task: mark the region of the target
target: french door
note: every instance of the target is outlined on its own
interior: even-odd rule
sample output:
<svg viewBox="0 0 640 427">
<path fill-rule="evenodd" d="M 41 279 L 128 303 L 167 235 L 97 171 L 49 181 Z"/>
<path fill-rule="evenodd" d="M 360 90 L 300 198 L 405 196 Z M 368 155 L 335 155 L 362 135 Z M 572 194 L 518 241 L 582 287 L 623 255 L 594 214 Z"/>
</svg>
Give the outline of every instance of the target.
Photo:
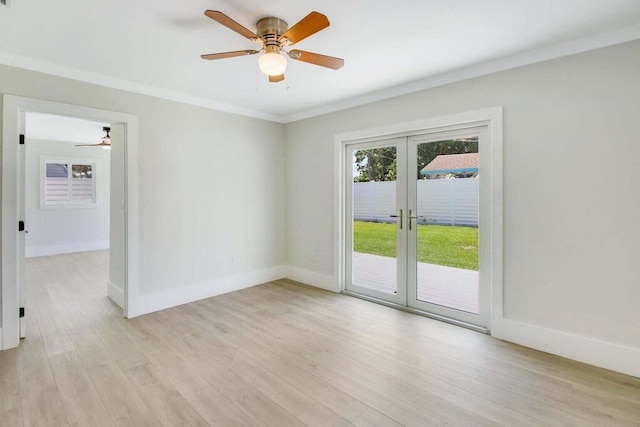
<svg viewBox="0 0 640 427">
<path fill-rule="evenodd" d="M 486 127 L 469 128 L 389 139 L 353 143 L 346 146 L 346 157 L 345 286 L 347 292 L 418 311 L 446 320 L 482 327 L 487 325 L 488 301 L 488 284 L 481 267 L 483 259 L 480 248 L 482 239 L 480 199 L 486 190 L 480 178 L 480 152 L 487 135 Z"/>
</svg>

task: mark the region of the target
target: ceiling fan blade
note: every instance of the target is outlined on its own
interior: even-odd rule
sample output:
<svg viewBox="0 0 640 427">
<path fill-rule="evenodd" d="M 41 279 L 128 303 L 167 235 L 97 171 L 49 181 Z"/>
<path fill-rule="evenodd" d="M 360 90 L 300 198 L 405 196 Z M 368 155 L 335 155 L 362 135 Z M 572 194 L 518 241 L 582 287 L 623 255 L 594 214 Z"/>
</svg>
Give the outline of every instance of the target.
<svg viewBox="0 0 640 427">
<path fill-rule="evenodd" d="M 288 46 L 298 42 L 320 31 L 330 25 L 328 18 L 324 15 L 318 12 L 313 11 L 308 15 L 285 32 L 280 38 L 280 40 L 283 44 Z"/>
<path fill-rule="evenodd" d="M 77 144 L 74 146 L 79 147 L 96 147 L 111 146 L 111 144 L 109 143 L 101 142 L 103 143 L 91 144 Z"/>
<path fill-rule="evenodd" d="M 284 80 L 285 79 L 284 74 L 280 74 L 282 75 L 273 76 L 269 76 L 269 82 L 276 83 Z"/>
<path fill-rule="evenodd" d="M 219 11 L 207 10 L 204 13 L 204 14 L 215 21 L 225 26 L 243 36 L 259 44 L 263 44 L 262 39 L 256 34 Z"/>
<path fill-rule="evenodd" d="M 259 52 L 258 50 L 241 50 L 239 51 L 234 51 L 218 53 L 201 55 L 201 59 L 212 60 L 227 58 L 241 56 L 251 55 L 255 54 Z"/>
<path fill-rule="evenodd" d="M 344 60 L 340 58 L 333 57 L 310 52 L 303 51 L 297 50 L 291 50 L 288 54 L 292 59 L 297 60 L 324 67 L 336 70 L 342 68 L 344 65 Z"/>
</svg>

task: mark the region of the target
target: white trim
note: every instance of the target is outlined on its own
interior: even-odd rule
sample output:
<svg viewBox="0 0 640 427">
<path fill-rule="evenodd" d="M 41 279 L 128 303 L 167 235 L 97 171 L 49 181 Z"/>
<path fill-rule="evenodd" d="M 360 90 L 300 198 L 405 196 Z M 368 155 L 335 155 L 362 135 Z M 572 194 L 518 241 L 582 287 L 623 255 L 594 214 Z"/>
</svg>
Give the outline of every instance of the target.
<svg viewBox="0 0 640 427">
<path fill-rule="evenodd" d="M 146 294 L 135 301 L 135 310 L 129 313 L 130 318 L 200 300 L 281 279 L 285 277 L 287 269 L 284 265 L 271 268 L 249 272 L 241 274 L 219 278 L 209 281 L 186 287 L 177 287 L 151 294 Z"/>
<path fill-rule="evenodd" d="M 441 140 L 448 140 L 460 136 L 469 136 L 476 135 L 479 139 L 478 151 L 480 162 L 480 173 L 478 177 L 479 189 L 478 224 L 480 245 L 478 254 L 479 268 L 478 272 L 479 312 L 474 314 L 427 302 L 418 299 L 416 282 L 417 276 L 417 253 L 412 253 L 409 275 L 412 279 L 408 282 L 410 293 L 407 305 L 412 308 L 479 327 L 486 330 L 489 324 L 491 303 L 491 277 L 493 269 L 491 262 L 491 256 L 494 251 L 491 242 L 493 224 L 491 220 L 493 207 L 492 198 L 492 182 L 491 177 L 493 173 L 492 164 L 492 147 L 497 142 L 491 140 L 488 121 L 484 121 L 483 125 L 461 127 L 454 130 L 442 132 L 434 132 L 408 137 L 410 152 L 417 153 L 420 144 Z M 412 156 L 413 163 L 408 169 L 414 172 L 408 179 L 413 183 L 408 187 L 411 191 L 409 209 L 413 208 L 417 212 L 416 184 L 415 173 L 417 166 L 417 157 Z M 417 233 L 410 233 L 411 242 L 410 246 L 412 251 L 417 251 Z"/>
<path fill-rule="evenodd" d="M 336 286 L 336 281 L 333 276 L 307 270 L 295 267 L 289 266 L 288 265 L 287 270 L 286 278 L 298 282 L 332 292 L 341 292 Z"/>
<path fill-rule="evenodd" d="M 491 209 L 490 259 L 488 262 L 491 266 L 491 312 L 488 327 L 494 337 L 550 353 L 631 375 L 640 377 L 640 349 L 628 347 L 613 343 L 504 318 L 503 301 L 503 209 Z M 344 222 L 341 215 L 344 190 L 342 184 L 344 177 L 344 145 L 346 141 L 415 132 L 416 129 L 448 128 L 467 122 L 483 122 L 488 125 L 491 154 L 482 161 L 490 160 L 491 173 L 488 177 L 491 181 L 490 191 L 493 206 L 501 208 L 503 201 L 503 130 L 502 107 L 493 108 L 376 128 L 345 133 L 335 136 L 334 156 L 335 162 L 334 237 L 336 287 L 342 289 L 343 278 L 343 254 L 341 250 Z"/>
<path fill-rule="evenodd" d="M 213 100 L 190 95 L 183 93 L 109 76 L 102 74 L 65 66 L 37 59 L 0 51 L 0 64 L 6 65 L 79 81 L 103 86 L 181 103 L 244 116 L 281 123 L 285 121 L 285 116 L 242 107 Z"/>
<path fill-rule="evenodd" d="M 25 257 L 27 258 L 62 254 L 71 253 L 92 251 L 109 249 L 110 245 L 109 240 L 104 240 L 102 241 L 80 242 L 66 244 L 31 247 L 25 248 Z"/>
<path fill-rule="evenodd" d="M 97 173 L 98 165 L 101 159 L 94 158 L 90 159 L 86 158 L 58 157 L 58 156 L 41 155 L 39 158 L 39 164 L 40 175 L 38 180 L 39 186 L 39 205 L 40 209 L 62 209 L 85 208 L 95 208 L 99 207 L 97 193 Z M 67 180 L 67 200 L 61 201 L 46 201 L 47 177 L 47 163 L 63 163 L 71 166 L 71 168 L 75 165 L 91 165 L 92 169 L 92 175 L 91 179 L 92 189 L 92 198 L 90 201 L 84 200 L 73 200 L 73 176 L 70 170 L 68 173 Z"/>
<path fill-rule="evenodd" d="M 480 263 L 490 264 L 491 268 L 486 273 L 491 284 L 490 311 L 487 328 L 491 331 L 495 324 L 501 322 L 503 318 L 503 235 L 503 140 L 503 116 L 502 107 L 498 110 L 493 110 L 488 121 L 489 141 L 491 141 L 490 154 L 487 159 L 490 163 L 491 171 L 489 188 L 492 206 L 487 209 L 491 216 L 491 232 L 489 237 L 492 249 L 488 254 L 489 260 L 480 259 Z M 481 256 L 486 254 L 481 252 Z"/>
<path fill-rule="evenodd" d="M 476 316 L 460 313 L 458 320 L 478 325 L 490 329 L 493 303 L 498 305 L 502 314 L 502 145 L 502 107 L 484 109 L 369 129 L 344 133 L 335 136 L 335 166 L 341 181 L 334 183 L 335 205 L 343 206 L 348 196 L 344 183 L 348 181 L 344 177 L 349 172 L 346 149 L 361 141 L 380 140 L 388 140 L 396 136 L 428 138 L 432 135 L 438 138 L 443 132 L 465 130 L 476 128 L 486 129 L 486 141 L 480 148 L 482 174 L 485 178 L 481 180 L 481 196 L 479 209 L 481 221 L 480 231 L 482 244 L 480 248 L 480 277 L 484 291 L 481 295 L 481 316 Z M 346 290 L 346 268 L 344 236 L 348 226 L 344 213 L 345 209 L 341 207 L 334 212 L 335 227 L 335 253 L 339 255 L 334 261 L 338 279 L 336 285 L 340 290 Z M 386 297 L 381 297 L 371 293 L 374 298 L 392 301 Z M 492 295 L 500 295 L 500 301 L 491 298 Z M 439 312 L 439 307 L 433 312 Z M 448 310 L 443 310 L 440 315 Z"/>
<path fill-rule="evenodd" d="M 334 276 L 334 283 L 332 287 L 338 292 L 344 291 L 346 278 L 344 261 L 346 245 L 343 240 L 343 236 L 345 235 L 346 221 L 343 214 L 345 210 L 346 200 L 345 187 L 343 184 L 345 181 L 347 160 L 345 157 L 345 145 L 346 139 L 337 134 L 334 139 L 334 214 L 333 212 L 334 219 L 334 264 L 333 268 Z"/>
<path fill-rule="evenodd" d="M 346 100 L 284 116 L 284 123 L 289 123 L 338 111 L 403 95 L 462 81 L 541 62 L 640 39 L 640 24 L 630 26 L 615 30 L 528 51 L 481 63 L 464 68 L 452 70 L 404 84 L 359 96 L 350 97 Z"/>
<path fill-rule="evenodd" d="M 402 286 L 407 280 L 407 269 L 408 259 L 407 248 L 408 230 L 406 226 L 402 227 L 404 214 L 408 212 L 406 208 L 407 186 L 407 137 L 398 137 L 396 138 L 382 138 L 371 141 L 349 143 L 344 145 L 345 152 L 341 154 L 344 158 L 344 175 L 346 179 L 341 184 L 345 195 L 344 200 L 346 217 L 343 217 L 344 235 L 353 235 L 353 218 L 351 214 L 346 214 L 353 212 L 353 185 L 350 176 L 353 172 L 353 157 L 356 151 L 387 147 L 396 147 L 396 174 L 394 207 L 399 210 L 394 212 L 401 217 L 395 222 L 396 232 L 396 248 L 395 277 L 396 291 L 391 294 L 359 285 L 353 281 L 353 276 L 348 273 L 354 271 L 351 258 L 353 253 L 353 240 L 346 239 L 343 250 L 345 255 L 343 268 L 345 273 L 343 277 L 344 289 L 348 291 L 365 295 L 369 297 L 404 306 L 407 300 L 407 286 Z"/>
<path fill-rule="evenodd" d="M 500 339 L 593 365 L 630 375 L 640 377 L 640 349 L 628 347 L 587 337 L 508 319 L 502 319 L 500 323 L 493 327 L 492 336 Z"/>
<path fill-rule="evenodd" d="M 0 51 L 0 64 L 6 65 L 89 83 L 215 110 L 281 123 L 289 123 L 378 101 L 406 94 L 536 63 L 640 39 L 640 23 L 626 27 L 548 46 L 489 61 L 464 68 L 450 71 L 379 91 L 359 96 L 355 96 L 345 100 L 291 114 L 277 114 L 252 109 L 161 88 L 49 62 L 37 59 Z"/>
<path fill-rule="evenodd" d="M 379 127 L 354 131 L 339 134 L 334 137 L 334 254 L 335 289 L 345 290 L 344 241 L 345 219 L 342 213 L 344 209 L 345 189 L 343 184 L 345 175 L 345 146 L 355 141 L 424 134 L 480 125 L 488 126 L 489 134 L 488 141 L 490 145 L 489 158 L 483 159 L 485 174 L 490 181 L 490 196 L 483 202 L 500 208 L 496 209 L 491 208 L 490 229 L 490 242 L 482 246 L 489 246 L 487 261 L 488 267 L 486 273 L 491 284 L 491 314 L 486 328 L 490 329 L 493 321 L 502 319 L 502 262 L 503 244 L 502 235 L 503 231 L 502 214 L 503 193 L 502 162 L 503 130 L 502 107 L 489 108 Z"/>
<path fill-rule="evenodd" d="M 433 132 L 438 132 L 481 124 L 492 121 L 497 125 L 502 125 L 502 106 L 464 112 L 400 123 L 342 133 L 334 136 L 334 142 L 338 144 L 362 140 L 367 140 L 385 138 L 391 138 L 397 136 L 410 136 Z M 338 151 L 343 152 L 338 145 Z"/>
<path fill-rule="evenodd" d="M 107 283 L 107 296 L 115 303 L 122 308 L 124 307 L 124 289 L 116 285 L 113 282 L 109 281 Z"/>
<path fill-rule="evenodd" d="M 568 333 L 508 319 L 502 319 L 498 322 L 494 321 L 492 325 L 491 335 L 496 338 L 564 357 L 626 374 L 640 377 L 640 349 L 628 347 L 617 344 Z M 335 285 L 336 279 L 332 276 L 288 266 L 287 278 L 308 285 L 334 292 L 339 292 Z"/>
<path fill-rule="evenodd" d="M 19 333 L 18 310 L 19 305 L 17 264 L 19 259 L 17 239 L 18 235 L 17 228 L 19 217 L 18 195 L 20 190 L 18 186 L 18 171 L 19 153 L 17 141 L 20 129 L 19 114 L 25 111 L 77 117 L 99 122 L 121 123 L 125 125 L 125 220 L 126 272 L 124 315 L 127 316 L 130 309 L 129 298 L 134 302 L 137 294 L 138 268 L 138 198 L 137 119 L 135 115 L 86 107 L 8 95 L 3 95 L 2 165 L 2 276 L 1 280 L 2 304 L 3 349 L 15 347 L 19 344 Z"/>
</svg>

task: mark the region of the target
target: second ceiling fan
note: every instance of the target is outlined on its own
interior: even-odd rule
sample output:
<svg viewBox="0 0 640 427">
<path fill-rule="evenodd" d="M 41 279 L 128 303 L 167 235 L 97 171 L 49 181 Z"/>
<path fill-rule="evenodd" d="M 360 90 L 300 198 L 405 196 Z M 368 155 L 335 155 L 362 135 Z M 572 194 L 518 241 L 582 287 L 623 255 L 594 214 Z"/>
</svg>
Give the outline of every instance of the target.
<svg viewBox="0 0 640 427">
<path fill-rule="evenodd" d="M 344 59 L 294 49 L 287 52 L 284 48 L 292 45 L 322 30 L 330 25 L 326 16 L 317 12 L 312 12 L 292 27 L 288 29 L 288 24 L 279 18 L 271 17 L 261 18 L 256 25 L 256 34 L 219 11 L 207 10 L 204 14 L 212 19 L 254 42 L 262 46 L 260 50 L 243 50 L 201 55 L 203 59 L 212 60 L 263 53 L 258 60 L 260 69 L 264 74 L 269 75 L 269 82 L 279 82 L 283 80 L 287 64 L 286 58 L 282 55 L 283 51 L 292 59 L 336 70 L 344 65 Z"/>
</svg>

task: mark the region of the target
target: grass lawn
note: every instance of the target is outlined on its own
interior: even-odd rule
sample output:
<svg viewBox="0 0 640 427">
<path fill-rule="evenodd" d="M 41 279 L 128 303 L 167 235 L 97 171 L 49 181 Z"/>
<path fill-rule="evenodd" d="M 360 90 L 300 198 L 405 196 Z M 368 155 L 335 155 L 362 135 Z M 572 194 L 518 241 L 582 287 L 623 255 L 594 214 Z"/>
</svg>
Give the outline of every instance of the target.
<svg viewBox="0 0 640 427">
<path fill-rule="evenodd" d="M 431 225 L 418 225 L 417 233 L 418 243 L 418 261 L 427 263 L 473 270 L 478 270 L 478 229 L 471 227 Z M 391 257 L 396 257 L 396 224 L 379 223 L 354 221 L 354 251 L 358 252 Z"/>
</svg>

